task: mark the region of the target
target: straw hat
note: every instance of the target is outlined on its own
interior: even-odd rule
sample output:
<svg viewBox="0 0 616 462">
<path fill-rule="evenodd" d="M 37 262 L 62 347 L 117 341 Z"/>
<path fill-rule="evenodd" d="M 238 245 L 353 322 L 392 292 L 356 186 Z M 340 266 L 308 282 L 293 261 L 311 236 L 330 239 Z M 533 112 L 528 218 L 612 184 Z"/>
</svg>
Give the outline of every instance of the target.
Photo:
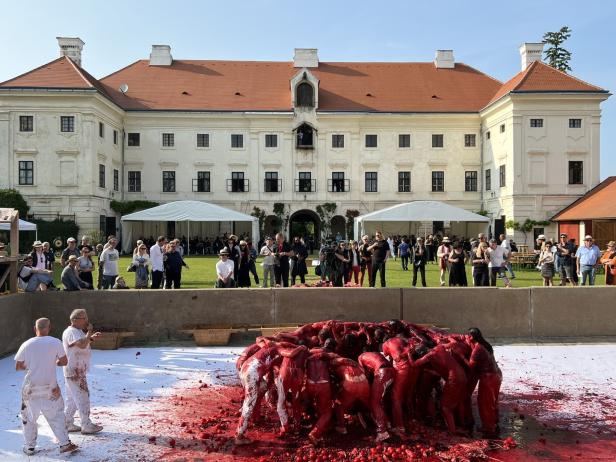
<svg viewBox="0 0 616 462">
<path fill-rule="evenodd" d="M 616 247 L 616 242 L 614 241 L 609 241 L 607 244 L 608 247 Z"/>
<path fill-rule="evenodd" d="M 32 247 L 36 248 L 37 247 L 41 247 L 43 246 L 42 242 L 37 240 L 33 243 Z"/>
<path fill-rule="evenodd" d="M 227 247 L 222 248 L 219 252 L 219 255 L 227 255 L 227 256 L 229 255 L 229 251 Z"/>
<path fill-rule="evenodd" d="M 236 242 L 238 241 L 238 237 L 236 235 L 232 234 L 229 236 L 228 236 L 227 240 L 234 240 Z"/>
<path fill-rule="evenodd" d="M 445 236 L 442 241 L 442 243 L 450 243 L 450 241 L 449 237 Z"/>
<path fill-rule="evenodd" d="M 68 258 L 68 260 L 69 262 L 73 261 L 77 261 L 78 259 L 75 255 L 71 255 Z"/>
</svg>

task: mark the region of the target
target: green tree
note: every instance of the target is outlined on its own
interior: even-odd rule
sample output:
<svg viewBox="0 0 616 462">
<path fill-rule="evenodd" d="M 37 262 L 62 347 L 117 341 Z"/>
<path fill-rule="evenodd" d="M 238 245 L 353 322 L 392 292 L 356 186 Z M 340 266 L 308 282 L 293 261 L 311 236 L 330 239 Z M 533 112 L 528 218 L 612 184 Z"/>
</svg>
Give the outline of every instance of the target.
<svg viewBox="0 0 616 462">
<path fill-rule="evenodd" d="M 331 220 L 335 213 L 337 206 L 335 203 L 326 203 L 317 206 L 315 210 L 319 217 L 320 221 L 321 238 L 326 239 L 329 235 L 331 231 Z"/>
<path fill-rule="evenodd" d="M 284 235 L 287 231 L 290 218 L 290 207 L 283 203 L 273 203 L 273 212 L 277 219 L 277 226 L 281 227 L 280 233 L 281 231 Z"/>
<path fill-rule="evenodd" d="M 267 215 L 265 210 L 260 208 L 254 205 L 252 213 L 251 211 L 251 216 L 258 218 L 260 236 L 261 235 L 263 238 L 264 234 L 264 226 L 265 220 Z"/>
<path fill-rule="evenodd" d="M 527 244 L 527 233 L 531 231 L 536 227 L 546 226 L 551 223 L 548 221 L 536 221 L 528 218 L 522 223 L 517 222 L 519 221 L 509 220 L 505 223 L 506 228 L 522 232 L 524 235 L 524 244 Z"/>
<path fill-rule="evenodd" d="M 347 238 L 350 239 L 355 239 L 356 237 L 357 236 L 353 236 L 354 222 L 354 218 L 360 215 L 360 211 L 352 209 L 347 209 L 345 214 L 346 218 L 346 226 Z"/>
<path fill-rule="evenodd" d="M 29 211 L 29 207 L 26 201 L 23 197 L 17 190 L 13 189 L 0 189 L 0 208 L 11 208 L 19 210 L 19 217 L 25 220 Z"/>
<path fill-rule="evenodd" d="M 563 42 L 571 36 L 571 30 L 568 26 L 564 26 L 558 32 L 546 32 L 543 37 L 544 42 L 549 46 L 544 52 L 547 63 L 552 67 L 566 73 L 572 70 L 568 62 L 571 60 L 571 52 L 562 47 Z"/>
</svg>

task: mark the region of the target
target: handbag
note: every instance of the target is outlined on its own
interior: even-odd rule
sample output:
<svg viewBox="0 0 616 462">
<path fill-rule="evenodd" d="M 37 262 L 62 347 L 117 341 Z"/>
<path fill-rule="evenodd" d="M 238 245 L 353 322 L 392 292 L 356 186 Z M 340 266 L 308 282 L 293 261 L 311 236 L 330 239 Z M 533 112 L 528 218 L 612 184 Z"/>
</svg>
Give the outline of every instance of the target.
<svg viewBox="0 0 616 462">
<path fill-rule="evenodd" d="M 321 276 L 322 272 L 321 269 L 321 265 L 315 267 L 315 275 L 320 276 Z"/>
<path fill-rule="evenodd" d="M 130 264 L 127 268 L 126 272 L 136 272 L 136 265 L 132 264 Z"/>
</svg>

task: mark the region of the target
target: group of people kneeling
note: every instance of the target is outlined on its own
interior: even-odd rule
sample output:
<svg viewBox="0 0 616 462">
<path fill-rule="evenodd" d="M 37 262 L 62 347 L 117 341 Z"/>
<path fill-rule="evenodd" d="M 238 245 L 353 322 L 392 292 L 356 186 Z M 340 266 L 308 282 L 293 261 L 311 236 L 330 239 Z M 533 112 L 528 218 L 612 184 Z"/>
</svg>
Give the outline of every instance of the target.
<svg viewBox="0 0 616 462">
<path fill-rule="evenodd" d="M 236 444 L 247 444 L 251 442 L 246 435 L 249 422 L 260 409 L 263 398 L 275 405 L 280 422 L 282 435 L 299 430 L 305 415 L 314 416 L 308 437 L 316 445 L 329 430 L 332 422 L 338 433 L 347 434 L 347 415 L 357 412 L 358 420 L 365 426 L 364 412 L 370 415 L 374 423 L 377 442 L 390 439 L 390 432 L 404 438 L 411 419 L 436 424 L 439 413 L 450 434 L 471 433 L 475 425 L 470 400 L 478 384 L 478 408 L 484 434 L 490 437 L 498 432 L 499 411 L 498 400 L 502 374 L 495 360 L 492 346 L 484 339 L 479 329 L 471 328 L 466 335 L 446 333 L 398 320 L 380 323 L 366 323 L 327 321 L 304 325 L 291 333 L 281 333 L 273 337 L 259 337 L 255 343 L 244 350 L 236 364 L 244 391 L 244 399 L 236 434 Z"/>
</svg>

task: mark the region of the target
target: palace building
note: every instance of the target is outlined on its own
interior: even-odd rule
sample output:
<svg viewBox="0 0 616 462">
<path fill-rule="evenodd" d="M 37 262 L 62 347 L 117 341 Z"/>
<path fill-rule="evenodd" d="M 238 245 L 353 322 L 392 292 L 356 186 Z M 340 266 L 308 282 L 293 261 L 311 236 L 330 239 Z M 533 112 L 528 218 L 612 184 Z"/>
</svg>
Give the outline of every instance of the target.
<svg viewBox="0 0 616 462">
<path fill-rule="evenodd" d="M 161 203 L 186 199 L 206 201 L 250 214 L 256 206 L 267 212 L 266 228 L 271 225 L 274 203 L 285 204 L 290 223 L 318 223 L 317 205 L 336 203 L 331 232 L 343 232 L 348 210 L 363 214 L 406 201 L 439 200 L 474 212 L 484 211 L 491 220 L 491 232 L 503 233 L 505 221 L 546 220 L 596 186 L 600 180 L 600 103 L 609 97 L 609 92 L 542 64 L 543 43 L 525 43 L 520 47 L 521 71 L 507 82 L 501 82 L 464 63 L 456 62 L 452 50 L 438 50 L 433 62 L 319 62 L 317 49 L 295 49 L 294 60 L 282 62 L 193 60 L 175 60 L 168 45 L 153 45 L 149 59 L 136 61 L 99 80 L 82 68 L 82 39 L 60 37 L 60 58 L 0 84 L 0 188 L 15 188 L 25 196 L 35 217 L 73 216 L 83 233 L 100 229 L 107 233 L 118 232 L 119 218 L 110 206 L 111 201 L 149 200 Z M 433 229 L 448 231 L 449 222 L 434 222 Z M 555 226 L 539 230 L 554 235 Z"/>
</svg>

